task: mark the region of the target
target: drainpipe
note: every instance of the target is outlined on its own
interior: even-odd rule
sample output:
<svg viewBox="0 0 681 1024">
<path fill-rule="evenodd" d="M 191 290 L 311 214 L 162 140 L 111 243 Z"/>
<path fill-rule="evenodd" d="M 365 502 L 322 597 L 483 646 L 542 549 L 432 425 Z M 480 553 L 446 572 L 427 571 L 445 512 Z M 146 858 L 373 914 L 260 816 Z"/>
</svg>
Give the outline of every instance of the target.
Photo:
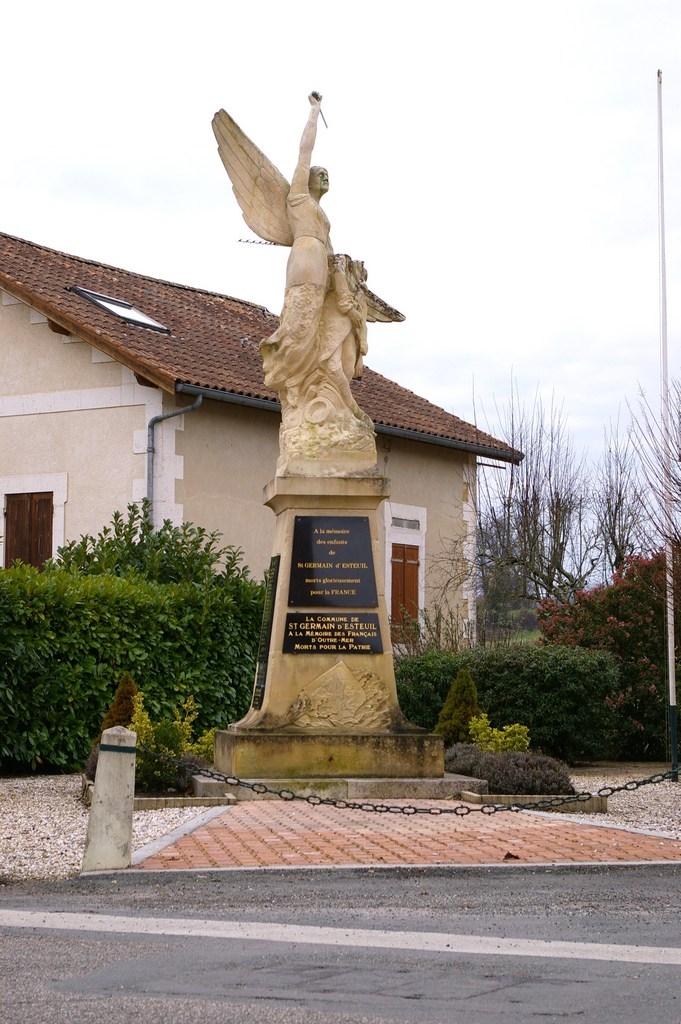
<svg viewBox="0 0 681 1024">
<path fill-rule="evenodd" d="M 147 468 L 146 495 L 150 508 L 150 516 L 153 524 L 153 504 L 154 456 L 155 452 L 154 441 L 154 431 L 156 424 L 167 419 L 179 416 L 196 410 L 202 405 L 203 395 L 199 394 L 192 405 L 154 416 L 150 419 L 147 429 Z"/>
</svg>

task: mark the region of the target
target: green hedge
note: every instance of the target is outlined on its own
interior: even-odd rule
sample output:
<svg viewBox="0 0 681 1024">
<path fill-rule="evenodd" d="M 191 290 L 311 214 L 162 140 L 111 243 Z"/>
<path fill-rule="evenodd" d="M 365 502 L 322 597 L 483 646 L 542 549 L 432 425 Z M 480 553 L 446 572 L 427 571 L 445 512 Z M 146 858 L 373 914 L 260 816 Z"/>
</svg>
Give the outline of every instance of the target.
<svg viewBox="0 0 681 1024">
<path fill-rule="evenodd" d="M 125 672 L 130 672 L 145 697 L 145 704 L 152 718 L 172 717 L 173 709 L 191 693 L 198 705 L 197 732 L 237 720 L 249 707 L 262 611 L 263 587 L 243 574 L 235 578 L 215 576 L 210 582 L 161 584 L 138 577 L 84 576 L 56 569 L 42 573 L 28 565 L 0 571 L 0 769 L 41 766 L 67 770 L 81 766 L 98 731 L 118 683 Z"/>
<path fill-rule="evenodd" d="M 399 701 L 405 715 L 414 723 L 429 729 L 434 728 L 452 682 L 462 668 L 469 668 L 477 687 L 480 704 L 497 729 L 517 722 L 529 727 L 533 749 L 570 762 L 582 759 L 607 758 L 616 747 L 617 714 L 607 702 L 618 690 L 618 670 L 614 659 L 606 652 L 581 650 L 577 648 L 520 645 L 512 648 L 477 648 L 457 653 L 430 652 L 421 656 L 401 659 L 396 670 Z"/>
</svg>

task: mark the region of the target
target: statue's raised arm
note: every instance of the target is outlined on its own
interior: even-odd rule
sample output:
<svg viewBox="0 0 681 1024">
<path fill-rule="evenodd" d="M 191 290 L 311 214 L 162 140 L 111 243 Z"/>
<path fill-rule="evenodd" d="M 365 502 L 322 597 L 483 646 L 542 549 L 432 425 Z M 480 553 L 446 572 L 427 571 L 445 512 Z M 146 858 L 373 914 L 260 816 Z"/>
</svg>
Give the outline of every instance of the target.
<svg viewBox="0 0 681 1024">
<path fill-rule="evenodd" d="M 329 181 L 327 171 L 323 168 L 310 165 L 316 137 L 321 101 L 319 94 L 312 93 L 309 97 L 311 108 L 302 135 L 297 163 L 286 203 L 288 223 L 292 238 L 292 247 L 287 266 L 285 307 L 281 317 L 286 317 L 286 306 L 290 289 L 308 285 L 326 292 L 329 281 L 328 258 L 332 251 L 329 238 L 330 224 L 320 205 L 322 197 L 328 190 Z M 325 294 L 309 294 L 315 310 L 320 310 Z"/>
<path fill-rule="evenodd" d="M 306 125 L 303 131 L 299 151 L 298 163 L 292 179 L 291 192 L 300 192 L 307 191 L 310 171 L 312 154 L 316 140 L 318 120 L 321 107 L 321 95 L 314 92 L 308 96 L 311 107 Z"/>
</svg>

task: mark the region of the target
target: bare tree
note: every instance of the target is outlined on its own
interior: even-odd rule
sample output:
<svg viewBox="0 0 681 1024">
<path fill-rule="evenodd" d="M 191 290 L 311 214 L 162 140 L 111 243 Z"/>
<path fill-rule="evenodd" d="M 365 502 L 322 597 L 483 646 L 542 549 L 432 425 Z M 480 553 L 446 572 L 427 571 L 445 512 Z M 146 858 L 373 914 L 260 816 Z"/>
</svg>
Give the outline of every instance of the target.
<svg viewBox="0 0 681 1024">
<path fill-rule="evenodd" d="M 642 481 L 641 465 L 630 429 L 623 438 L 618 421 L 604 432 L 604 453 L 594 473 L 594 510 L 602 553 L 601 570 L 602 581 L 607 582 L 616 570 L 620 569 L 628 556 L 638 553 L 651 554 L 659 545 L 659 537 L 656 533 L 647 496 L 647 489 Z"/>
<path fill-rule="evenodd" d="M 640 394 L 638 410 L 632 413 L 632 445 L 640 460 L 645 486 L 644 498 L 652 537 L 657 538 L 658 550 L 668 540 L 677 551 L 681 542 L 681 380 L 672 380 L 669 386 L 669 419 L 674 429 L 664 430 L 660 416 L 653 411 L 644 393 Z"/>
<path fill-rule="evenodd" d="M 517 466 L 509 466 L 503 473 L 485 474 L 481 481 L 479 511 L 481 573 L 483 579 L 515 590 L 517 600 L 535 603 L 549 596 L 565 601 L 571 600 L 576 592 L 584 588 L 596 571 L 601 554 L 597 526 L 593 513 L 591 476 L 584 457 L 577 457 L 562 411 L 552 406 L 547 410 L 538 396 L 529 413 L 514 399 L 501 427 L 505 439 L 512 447 L 525 453 L 525 459 Z"/>
<path fill-rule="evenodd" d="M 496 430 L 512 448 L 525 454 L 520 464 L 479 463 L 476 505 L 477 532 L 475 554 L 464 550 L 460 543 L 449 545 L 431 569 L 429 580 L 439 618 L 435 619 L 438 636 L 446 623 L 448 643 L 452 624 L 462 618 L 452 598 L 464 584 L 477 592 L 477 642 L 516 641 L 520 632 L 532 627 L 536 605 L 546 597 L 570 603 L 579 591 L 596 584 L 609 582 L 614 572 L 634 553 L 649 554 L 656 550 L 656 531 L 649 500 L 650 487 L 643 485 L 638 450 L 629 430 L 623 436 L 617 423 L 605 430 L 603 455 L 595 465 L 587 463 L 586 456 L 578 457 L 562 409 L 545 406 L 538 395 L 528 412 L 515 393 Z M 681 469 L 675 482 L 681 509 Z M 474 583 L 467 575 L 474 561 Z M 681 413 L 681 388 L 677 393 Z M 654 468 L 650 475 L 660 477 Z"/>
</svg>

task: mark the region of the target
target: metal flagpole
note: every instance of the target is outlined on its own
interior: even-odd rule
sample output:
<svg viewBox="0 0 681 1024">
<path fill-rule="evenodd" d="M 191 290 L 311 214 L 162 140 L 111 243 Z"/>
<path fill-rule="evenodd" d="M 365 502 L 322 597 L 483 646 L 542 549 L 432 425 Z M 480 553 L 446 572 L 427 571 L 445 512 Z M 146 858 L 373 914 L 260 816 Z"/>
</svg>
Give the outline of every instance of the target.
<svg viewBox="0 0 681 1024">
<path fill-rule="evenodd" d="M 678 755 L 675 644 L 673 550 L 673 523 L 671 453 L 667 344 L 666 264 L 665 245 L 662 104 L 662 72 L 658 69 L 658 150 L 659 196 L 660 334 L 661 393 L 662 446 L 663 464 L 663 493 L 665 536 L 665 562 L 669 720 L 669 734 L 672 770 L 677 772 L 673 779 L 678 780 Z"/>
</svg>

